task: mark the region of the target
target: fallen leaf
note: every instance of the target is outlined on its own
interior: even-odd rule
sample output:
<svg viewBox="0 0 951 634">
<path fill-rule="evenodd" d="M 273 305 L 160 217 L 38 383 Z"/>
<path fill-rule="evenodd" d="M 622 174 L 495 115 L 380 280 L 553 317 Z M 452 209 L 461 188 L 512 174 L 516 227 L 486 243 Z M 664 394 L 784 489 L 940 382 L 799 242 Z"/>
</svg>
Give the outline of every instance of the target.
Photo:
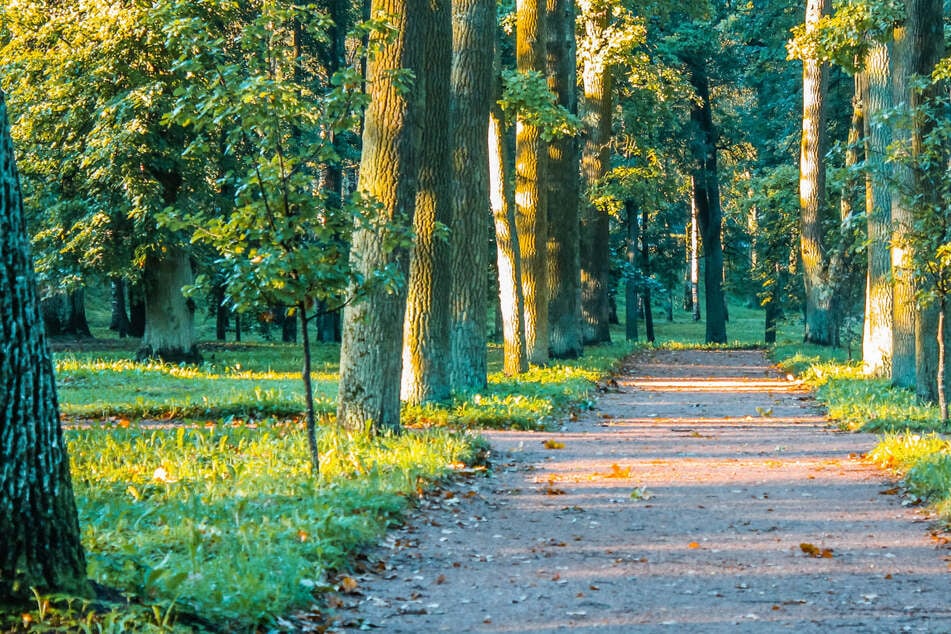
<svg viewBox="0 0 951 634">
<path fill-rule="evenodd" d="M 346 593 L 351 594 L 355 592 L 359 587 L 359 583 L 353 578 L 349 576 L 345 576 L 340 579 L 339 586 L 340 590 Z"/>
<path fill-rule="evenodd" d="M 700 549 L 700 545 L 697 541 L 693 541 L 688 544 L 688 548 L 691 549 Z"/>
<path fill-rule="evenodd" d="M 543 445 L 546 449 L 555 450 L 563 449 L 565 446 L 565 444 L 561 442 L 551 439 L 549 439 L 545 441 L 544 440 Z"/>
<path fill-rule="evenodd" d="M 446 579 L 445 575 L 440 574 L 435 581 L 437 585 L 445 584 L 446 580 Z"/>
<path fill-rule="evenodd" d="M 879 492 L 880 495 L 895 495 L 899 493 L 900 491 L 900 487 L 896 486 Z"/>
<path fill-rule="evenodd" d="M 806 554 L 816 558 L 833 558 L 834 556 L 833 550 L 829 548 L 821 548 L 821 549 L 813 544 L 804 542 L 800 544 L 800 549 Z"/>
</svg>

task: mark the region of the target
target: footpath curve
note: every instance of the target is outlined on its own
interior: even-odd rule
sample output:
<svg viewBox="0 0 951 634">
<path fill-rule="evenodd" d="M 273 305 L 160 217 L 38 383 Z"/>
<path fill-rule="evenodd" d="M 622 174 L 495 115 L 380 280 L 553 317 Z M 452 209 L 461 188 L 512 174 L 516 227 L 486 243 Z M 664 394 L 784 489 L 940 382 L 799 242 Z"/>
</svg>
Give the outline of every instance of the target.
<svg viewBox="0 0 951 634">
<path fill-rule="evenodd" d="M 490 432 L 493 470 L 431 500 L 370 557 L 378 571 L 357 577 L 340 599 L 335 631 L 537 633 L 564 631 L 609 633 L 646 632 L 951 632 L 951 584 L 944 539 L 933 534 L 932 519 L 918 509 L 904 507 L 887 475 L 860 460 L 876 440 L 871 435 L 839 433 L 829 426 L 807 393 L 769 368 L 762 354 L 755 351 L 648 351 L 635 356 L 593 409 L 557 432 Z"/>
</svg>

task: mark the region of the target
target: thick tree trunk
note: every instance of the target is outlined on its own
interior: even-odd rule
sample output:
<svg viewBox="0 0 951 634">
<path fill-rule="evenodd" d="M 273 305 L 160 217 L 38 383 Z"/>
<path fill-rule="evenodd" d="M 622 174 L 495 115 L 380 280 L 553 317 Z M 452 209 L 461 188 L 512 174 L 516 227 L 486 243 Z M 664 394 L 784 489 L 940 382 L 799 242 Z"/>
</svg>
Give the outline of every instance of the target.
<svg viewBox="0 0 951 634">
<path fill-rule="evenodd" d="M 827 65 L 816 59 L 803 59 L 803 100 L 802 133 L 800 149 L 800 250 L 802 262 L 805 297 L 805 320 L 804 341 L 824 346 L 833 345 L 836 341 L 832 282 L 829 278 L 829 260 L 825 246 L 823 220 L 826 210 L 825 154 L 826 148 L 826 98 L 828 79 Z M 821 17 L 830 11 L 831 0 L 807 0 L 806 31 L 813 29 Z"/>
<path fill-rule="evenodd" d="M 145 293 L 142 281 L 138 281 L 129 285 L 129 317 L 130 327 L 129 334 L 133 337 L 140 337 L 144 336 L 146 321 L 146 310 Z"/>
<path fill-rule="evenodd" d="M 451 354 L 450 379 L 453 391 L 465 393 L 483 390 L 487 384 L 486 338 L 488 302 L 488 277 L 480 273 L 489 267 L 490 206 L 489 189 L 488 125 L 492 94 L 496 4 L 494 0 L 458 0 L 453 6 L 453 29 L 452 88 L 450 118 L 454 135 L 451 161 L 453 169 L 451 250 L 450 255 L 451 286 L 450 303 L 451 312 L 450 335 Z"/>
<path fill-rule="evenodd" d="M 502 317 L 503 345 L 503 373 L 509 377 L 528 371 L 524 315 L 524 297 L 521 284 L 521 272 L 522 264 L 514 210 L 514 194 L 508 177 L 510 161 L 502 123 L 502 114 L 493 98 L 492 113 L 489 120 L 490 197 L 494 221 L 499 283 L 499 306 Z"/>
<path fill-rule="evenodd" d="M 3 317 L 0 324 L 0 499 L 0 604 L 21 604 L 33 599 L 31 587 L 43 593 L 58 592 L 87 595 L 86 565 L 71 482 L 67 449 L 60 425 L 52 362 L 43 329 L 18 176 L 15 164 L 4 96 L 0 91 L 0 307 Z"/>
<path fill-rule="evenodd" d="M 691 198 L 690 244 L 689 284 L 690 290 L 690 306 L 693 321 L 701 321 L 701 312 L 699 299 L 700 253 L 699 225 L 698 220 L 696 190 L 692 185 L 690 194 Z"/>
<path fill-rule="evenodd" d="M 607 4 L 584 0 L 579 3 L 582 20 L 583 38 L 579 46 L 583 46 L 582 83 L 583 92 L 582 117 L 586 128 L 581 157 L 581 170 L 585 193 L 581 208 L 580 260 L 581 274 L 581 303 L 583 338 L 585 345 L 610 341 L 610 280 L 609 217 L 592 205 L 587 194 L 605 175 L 610 167 L 610 143 L 612 126 L 613 98 L 611 68 L 600 51 L 607 48 L 609 14 L 610 8 Z"/>
<path fill-rule="evenodd" d="M 182 288 L 193 283 L 193 274 L 188 252 L 183 247 L 169 246 L 146 255 L 143 273 L 143 281 L 146 309 L 145 332 L 137 355 L 138 359 L 156 358 L 169 363 L 199 363 L 201 358 L 196 345 L 194 331 L 194 303 L 183 295 Z"/>
<path fill-rule="evenodd" d="M 575 358 L 582 355 L 580 266 L 579 171 L 579 149 L 576 137 L 557 138 L 549 143 L 547 181 L 549 283 L 550 297 L 548 316 L 550 327 L 549 340 L 551 356 L 555 358 Z M 549 87 L 557 97 L 558 104 L 573 114 L 577 112 L 575 29 L 575 10 L 573 0 L 547 0 L 548 67 Z"/>
<path fill-rule="evenodd" d="M 85 311 L 85 292 L 83 288 L 78 288 L 68 292 L 58 292 L 51 296 L 41 300 L 41 311 L 46 331 L 49 336 L 84 338 L 92 337 Z"/>
<path fill-rule="evenodd" d="M 698 137 L 693 142 L 696 166 L 693 181 L 699 231 L 703 247 L 704 269 L 704 295 L 706 314 L 706 343 L 727 343 L 725 299 L 722 286 L 723 274 L 723 255 L 721 238 L 722 212 L 719 193 L 716 134 L 713 122 L 709 82 L 704 68 L 694 67 L 691 71 L 691 81 L 696 92 L 698 101 L 692 104 L 691 119 L 695 126 Z"/>
<path fill-rule="evenodd" d="M 530 363 L 545 364 L 549 358 L 549 349 L 547 255 L 548 227 L 545 178 L 547 157 L 547 147 L 541 136 L 541 128 L 520 118 L 516 122 L 515 200 L 515 217 L 522 262 L 521 276 L 525 305 L 525 331 L 527 352 Z M 517 0 L 516 55 L 517 68 L 521 72 L 545 72 L 545 0 Z"/>
<path fill-rule="evenodd" d="M 365 112 L 359 190 L 380 204 L 378 221 L 412 225 L 417 191 L 417 158 L 421 109 L 421 90 L 405 90 L 395 73 L 401 69 L 420 70 L 423 50 L 419 20 L 407 16 L 425 16 L 426 9 L 420 0 L 373 0 L 371 14 L 384 13 L 392 18 L 397 34 L 380 47 L 367 64 L 367 84 L 372 98 Z M 403 326 L 406 304 L 406 290 L 372 287 L 360 301 L 345 308 L 342 334 L 337 422 L 348 429 L 400 429 L 400 387 Z M 356 227 L 352 238 L 351 265 L 367 279 L 387 265 L 403 276 L 408 276 L 409 254 L 403 246 L 387 251 L 384 244 L 385 238 L 379 231 L 365 225 Z"/>
</svg>

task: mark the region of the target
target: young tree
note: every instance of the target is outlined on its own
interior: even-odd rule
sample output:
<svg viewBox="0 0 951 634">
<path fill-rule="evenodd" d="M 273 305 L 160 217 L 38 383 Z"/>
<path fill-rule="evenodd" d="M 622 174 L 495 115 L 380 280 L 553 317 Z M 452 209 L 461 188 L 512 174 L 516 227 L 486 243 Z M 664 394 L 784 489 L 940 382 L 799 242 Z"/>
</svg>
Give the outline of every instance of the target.
<svg viewBox="0 0 951 634">
<path fill-rule="evenodd" d="M 0 510 L 0 603 L 21 603 L 31 598 L 31 587 L 44 592 L 88 593 L 85 561 L 71 482 L 66 444 L 60 427 L 52 364 L 41 319 L 18 174 L 16 168 L 4 94 L 0 94 L 0 274 L 0 378 Z"/>
<path fill-rule="evenodd" d="M 371 14 L 390 16 L 395 33 L 382 41 L 374 41 L 374 52 L 367 63 L 367 87 L 370 97 L 364 120 L 363 147 L 358 188 L 365 196 L 377 202 L 376 223 L 356 227 L 353 236 L 350 261 L 358 276 L 367 279 L 386 269 L 402 280 L 408 275 L 409 255 L 406 244 L 393 244 L 387 233 L 380 230 L 391 224 L 412 225 L 417 191 L 419 135 L 424 94 L 411 83 L 421 75 L 423 49 L 422 24 L 428 17 L 428 10 L 420 0 L 372 0 Z M 400 377 L 406 295 L 405 284 L 399 284 L 395 289 L 380 285 L 370 289 L 365 298 L 345 309 L 341 346 L 338 423 L 347 428 L 400 430 Z"/>
</svg>

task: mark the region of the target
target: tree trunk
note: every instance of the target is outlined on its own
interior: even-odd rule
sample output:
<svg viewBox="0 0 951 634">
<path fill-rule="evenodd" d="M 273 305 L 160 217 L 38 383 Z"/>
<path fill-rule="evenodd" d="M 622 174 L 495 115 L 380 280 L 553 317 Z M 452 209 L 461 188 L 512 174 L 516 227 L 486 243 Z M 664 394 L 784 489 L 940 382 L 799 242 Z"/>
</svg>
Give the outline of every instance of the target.
<svg viewBox="0 0 951 634">
<path fill-rule="evenodd" d="M 488 127 L 493 85 L 493 70 L 496 5 L 494 0 L 458 0 L 453 6 L 453 29 L 452 88 L 450 118 L 453 131 L 453 152 L 452 223 L 450 261 L 451 280 L 450 379 L 453 391 L 465 393 L 483 390 L 487 384 L 486 338 L 488 301 L 488 278 L 480 273 L 489 267 L 489 239 L 490 225 Z"/>
<path fill-rule="evenodd" d="M 367 84 L 371 98 L 364 117 L 363 148 L 358 188 L 366 195 L 379 203 L 380 223 L 412 226 L 417 188 L 417 159 L 421 106 L 419 89 L 405 91 L 396 73 L 402 69 L 420 70 L 423 50 L 419 21 L 408 16 L 425 16 L 426 10 L 420 0 L 372 0 L 371 13 L 389 15 L 398 31 L 393 38 L 383 43 L 367 63 Z M 341 347 L 337 423 L 348 429 L 400 429 L 400 379 L 406 292 L 402 285 L 395 290 L 374 286 L 360 300 L 345 309 Z M 409 253 L 402 245 L 387 251 L 381 232 L 364 224 L 356 228 L 352 237 L 351 266 L 366 279 L 387 266 L 403 277 L 408 275 Z"/>
<path fill-rule="evenodd" d="M 489 119 L 490 202 L 493 213 L 499 282 L 499 304 L 502 317 L 503 345 L 503 371 L 506 376 L 513 376 L 528 371 L 528 366 L 524 319 L 524 297 L 520 281 L 522 264 L 514 210 L 514 196 L 509 175 L 510 157 L 504 135 L 503 116 L 495 98 L 492 102 L 492 113 Z M 496 51 L 496 62 L 500 54 Z"/>
<path fill-rule="evenodd" d="M 92 338 L 85 311 L 85 292 L 83 288 L 78 288 L 68 292 L 59 292 L 41 301 L 41 310 L 46 331 L 49 336 L 57 336 L 81 338 Z"/>
<path fill-rule="evenodd" d="M 881 119 L 891 105 L 891 89 L 889 81 L 889 46 L 878 43 L 869 54 L 864 75 L 866 80 L 864 100 L 866 117 L 866 160 L 869 166 L 866 183 L 866 208 L 868 228 L 868 261 L 865 320 L 863 334 L 863 365 L 866 375 L 890 376 L 892 359 L 893 301 L 891 278 L 891 199 L 890 168 L 885 160 L 891 138 L 887 126 L 881 124 Z"/>
<path fill-rule="evenodd" d="M 555 358 L 575 358 L 582 355 L 580 265 L 579 220 L 579 159 L 578 142 L 575 137 L 562 137 L 549 142 L 547 176 L 548 254 L 549 261 L 548 276 L 550 295 L 548 315 L 550 327 L 549 340 L 551 356 Z M 548 68 L 549 87 L 556 96 L 558 104 L 573 114 L 577 113 L 575 30 L 575 10 L 573 0 L 547 0 Z"/>
<path fill-rule="evenodd" d="M 626 258 L 629 269 L 629 274 L 625 281 L 625 331 L 627 341 L 638 341 L 638 330 L 637 326 L 638 314 L 637 305 L 638 299 L 637 282 L 634 276 L 637 265 L 637 212 L 633 201 L 627 200 L 625 204 L 625 222 L 627 230 L 626 241 Z"/>
<path fill-rule="evenodd" d="M 649 282 L 651 271 L 649 252 L 648 235 L 648 224 L 649 216 L 646 207 L 641 211 L 640 234 L 641 273 L 645 281 L 644 289 L 642 294 L 644 306 L 645 326 L 645 336 L 647 341 L 651 343 L 655 343 L 655 337 L 653 319 L 651 289 Z"/>
<path fill-rule="evenodd" d="M 126 297 L 126 283 L 124 279 L 120 277 L 110 277 L 111 297 L 111 316 L 109 329 L 116 332 L 121 339 L 131 334 L 131 324 L 128 315 Z"/>
<path fill-rule="evenodd" d="M 230 323 L 230 311 L 226 304 L 226 289 L 224 285 L 219 283 L 214 285 L 212 289 L 212 300 L 214 304 L 212 308 L 215 316 L 216 330 L 216 341 L 225 341 L 227 337 L 227 333 Z"/>
<path fill-rule="evenodd" d="M 693 321 L 701 321 L 701 312 L 699 298 L 700 254 L 700 247 L 696 191 L 694 187 L 691 188 L 690 251 L 690 270 L 689 274 L 690 294 L 690 303 Z"/>
<path fill-rule="evenodd" d="M 800 250 L 802 262 L 805 297 L 805 319 L 804 342 L 827 346 L 835 344 L 835 327 L 832 282 L 829 278 L 829 263 L 825 245 L 823 221 L 826 210 L 825 154 L 826 150 L 826 100 L 828 80 L 828 65 L 816 59 L 803 59 L 803 105 L 799 187 L 800 201 Z M 806 30 L 813 30 L 821 17 L 830 11 L 831 0 L 808 0 L 806 12 Z"/>
<path fill-rule="evenodd" d="M 133 337 L 144 337 L 146 322 L 146 310 L 145 293 L 142 281 L 138 281 L 129 285 L 129 315 L 130 327 L 129 334 Z"/>
<path fill-rule="evenodd" d="M 610 66 L 600 51 L 607 48 L 608 28 L 610 7 L 604 3 L 582 0 L 579 4 L 582 16 L 583 39 L 580 45 L 584 48 L 582 71 L 583 98 L 582 103 L 582 117 L 586 130 L 582 148 L 581 171 L 585 192 L 581 210 L 580 257 L 581 275 L 581 301 L 583 341 L 586 345 L 610 341 L 610 303 L 609 294 L 610 282 L 609 217 L 591 204 L 588 193 L 605 175 L 610 167 L 610 143 L 612 127 L 613 101 L 612 79 Z"/>
<path fill-rule="evenodd" d="M 43 329 L 18 176 L 15 164 L 4 95 L 0 92 L 0 265 L 0 379 L 0 466 L 0 593 L 0 604 L 23 604 L 33 599 L 31 587 L 43 593 L 58 592 L 87 595 L 86 567 L 72 487 L 67 449 L 60 425 L 52 362 Z"/>
<path fill-rule="evenodd" d="M 891 198 L 891 249 L 893 314 L 892 319 L 892 383 L 898 387 L 914 388 L 916 384 L 915 327 L 917 309 L 916 288 L 914 277 L 914 254 L 910 239 L 913 228 L 912 197 L 915 185 L 913 169 L 899 161 L 894 164 L 894 182 L 897 186 Z M 911 96 L 910 77 L 912 72 L 912 41 L 907 26 L 893 29 L 894 44 L 891 65 L 892 99 L 901 120 L 906 120 L 910 116 Z M 892 130 L 897 142 L 907 146 L 912 131 L 905 126 L 899 125 Z"/>
<path fill-rule="evenodd" d="M 716 131 L 713 123 L 709 81 L 704 68 L 697 66 L 691 69 L 691 81 L 696 92 L 698 101 L 692 104 L 691 119 L 696 127 L 698 137 L 693 144 L 696 165 L 693 181 L 699 231 L 703 247 L 705 305 L 706 317 L 706 343 L 726 343 L 726 313 L 722 286 L 723 274 L 723 255 L 721 239 L 722 212 L 719 193 L 716 136 Z"/>
<path fill-rule="evenodd" d="M 546 364 L 549 358 L 549 352 L 547 256 L 548 227 L 545 177 L 547 157 L 547 149 L 538 126 L 527 122 L 520 117 L 516 123 L 515 202 L 515 217 L 522 262 L 521 276 L 525 305 L 525 330 L 527 354 L 530 362 L 536 364 Z M 545 72 L 545 0 L 517 0 L 516 61 L 519 72 Z"/>
<path fill-rule="evenodd" d="M 169 363 L 199 363 L 201 358 L 196 345 L 194 331 L 194 303 L 183 295 L 182 288 L 193 283 L 192 268 L 188 253 L 185 248 L 171 245 L 149 253 L 146 257 L 143 272 L 143 284 L 146 308 L 145 332 L 136 357 L 142 359 L 156 358 Z"/>
<path fill-rule="evenodd" d="M 414 219 L 415 241 L 410 257 L 407 303 L 404 324 L 403 355 L 401 398 L 409 404 L 446 401 L 450 395 L 449 359 L 450 353 L 450 294 L 449 244 L 441 229 L 452 224 L 452 180 L 449 120 L 452 49 L 452 26 L 449 0 L 430 0 L 423 24 L 424 58 L 424 72 L 418 76 L 418 88 L 426 96 L 420 145 L 418 186 Z"/>
</svg>

